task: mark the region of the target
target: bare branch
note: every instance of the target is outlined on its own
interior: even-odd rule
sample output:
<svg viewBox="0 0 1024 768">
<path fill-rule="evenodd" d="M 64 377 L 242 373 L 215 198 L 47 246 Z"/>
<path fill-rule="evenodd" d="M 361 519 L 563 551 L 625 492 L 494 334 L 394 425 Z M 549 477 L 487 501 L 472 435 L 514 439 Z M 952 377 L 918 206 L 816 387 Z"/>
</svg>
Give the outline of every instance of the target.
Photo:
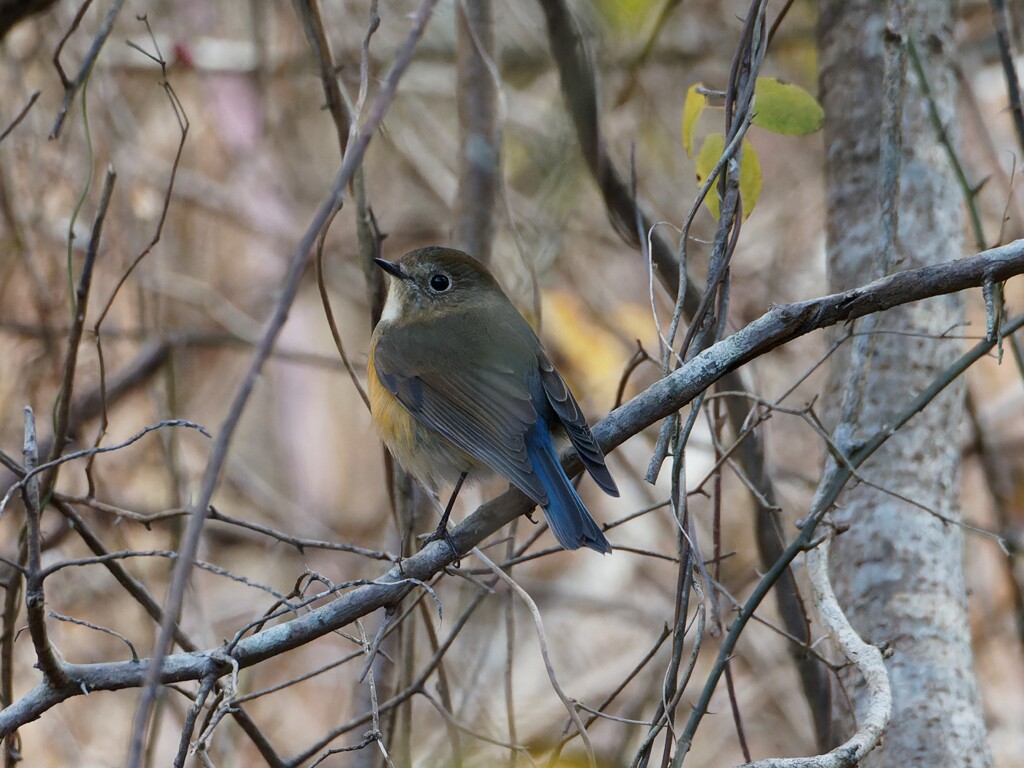
<svg viewBox="0 0 1024 768">
<path fill-rule="evenodd" d="M 864 718 L 855 734 L 845 742 L 826 754 L 804 758 L 774 758 L 748 763 L 746 768 L 853 768 L 879 743 L 888 725 L 892 708 L 892 692 L 882 653 L 878 648 L 863 641 L 850 624 L 838 603 L 831 587 L 828 564 L 830 538 L 826 537 L 820 544 L 807 553 L 806 561 L 815 607 L 819 617 L 831 636 L 848 660 L 855 665 L 866 681 L 868 704 Z"/>
<path fill-rule="evenodd" d="M 334 210 L 340 205 L 346 186 L 358 168 L 368 145 L 388 110 L 400 80 L 409 64 L 432 11 L 435 0 L 423 0 L 414 21 L 413 28 L 399 53 L 373 105 L 370 116 L 347 152 L 327 198 L 321 204 L 303 237 L 291 255 L 289 268 L 268 325 L 218 436 L 204 476 L 201 492 L 192 512 L 180 549 L 182 557 L 176 563 L 165 608 L 165 614 L 154 650 L 154 662 L 149 671 L 146 686 L 133 723 L 131 745 L 126 766 L 138 768 L 142 759 L 143 733 L 153 705 L 160 676 L 161 662 L 169 647 L 174 621 L 180 610 L 189 575 L 211 499 L 217 486 L 233 435 L 264 364 L 275 344 L 297 293 L 316 239 Z"/>
<path fill-rule="evenodd" d="M 37 89 L 31 95 L 27 103 L 0 134 L 0 142 L 2 142 L 21 122 L 27 115 L 41 94 Z"/>
<path fill-rule="evenodd" d="M 113 445 L 96 448 L 85 449 L 60 456 L 43 464 L 30 468 L 26 467 L 25 473 L 18 482 L 10 486 L 0 501 L 0 515 L 3 512 L 14 493 L 40 474 L 56 468 L 66 463 L 80 458 L 94 456 L 98 454 L 117 451 L 133 444 L 151 432 L 168 427 L 183 427 L 193 429 L 208 437 L 210 436 L 202 426 L 186 420 L 176 419 L 161 422 L 147 427 L 123 442 Z"/>
<path fill-rule="evenodd" d="M 82 270 L 74 299 L 74 315 L 68 339 L 64 362 L 63 378 L 54 410 L 54 437 L 49 454 L 48 461 L 52 461 L 62 453 L 70 422 L 70 409 L 79 348 L 83 332 L 94 267 L 98 252 L 104 222 L 109 206 L 116 178 L 116 174 L 112 167 L 108 167 L 101 196 Z M 46 485 L 52 486 L 53 478 Z"/>
<path fill-rule="evenodd" d="M 987 354 L 995 344 L 995 340 L 983 340 L 936 377 L 931 385 L 910 401 L 892 420 L 873 435 L 859 444 L 843 462 L 828 461 L 824 475 L 819 485 L 809 513 L 801 523 L 800 531 L 773 567 L 759 582 L 731 627 L 688 723 L 679 738 L 679 749 L 676 755 L 676 765 L 679 765 L 691 745 L 695 731 L 708 708 L 713 693 L 742 630 L 777 577 L 799 553 L 812 546 L 814 532 L 818 524 L 831 509 L 843 488 L 853 476 L 853 471 L 871 456 L 893 435 L 969 367 Z M 1024 315 L 1002 329 L 1009 335 L 1024 326 Z"/>
<path fill-rule="evenodd" d="M 456 0 L 457 49 L 457 95 L 459 126 L 459 160 L 456 211 L 456 244 L 485 263 L 490 263 L 495 218 L 494 211 L 500 172 L 500 135 L 497 122 L 497 84 L 492 76 L 494 41 L 493 1 L 489 0 Z"/>
<path fill-rule="evenodd" d="M 576 727 L 584 745 L 590 768 L 596 768 L 596 761 L 591 741 L 573 700 L 569 698 L 560 684 L 550 658 L 547 641 L 540 612 L 535 602 L 526 590 L 482 553 L 479 549 L 475 547 L 474 555 L 490 568 L 494 574 L 516 593 L 528 607 L 533 618 L 546 671 L 552 686 Z"/>
<path fill-rule="evenodd" d="M 74 80 L 68 80 L 59 62 L 60 52 L 69 35 L 77 28 L 85 11 L 91 5 L 91 0 L 86 0 L 81 8 L 68 32 L 62 40 L 54 55 L 54 62 L 65 88 L 64 98 L 49 136 L 51 140 L 60 136 L 69 109 L 78 91 L 83 87 L 89 76 L 103 46 L 112 31 L 115 22 L 124 4 L 124 0 L 114 0 L 95 39 L 90 47 Z"/>
<path fill-rule="evenodd" d="M 25 591 L 25 601 L 30 633 L 39 667 L 47 681 L 58 688 L 68 682 L 56 649 L 50 643 L 45 623 L 45 598 L 41 562 L 41 548 L 40 517 L 42 512 L 40 483 L 36 469 L 38 458 L 35 418 L 31 407 L 25 406 L 24 411 L 24 461 L 28 478 L 23 495 L 26 511 L 27 556 Z"/>
</svg>

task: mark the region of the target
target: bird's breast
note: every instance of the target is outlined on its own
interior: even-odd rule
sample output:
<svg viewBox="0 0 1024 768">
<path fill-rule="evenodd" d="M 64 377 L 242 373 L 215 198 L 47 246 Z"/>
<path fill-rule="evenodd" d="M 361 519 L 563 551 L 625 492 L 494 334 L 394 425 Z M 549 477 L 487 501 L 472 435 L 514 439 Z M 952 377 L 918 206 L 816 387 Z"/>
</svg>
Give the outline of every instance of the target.
<svg viewBox="0 0 1024 768">
<path fill-rule="evenodd" d="M 371 346 L 368 364 L 368 390 L 372 419 L 385 445 L 404 470 L 418 479 L 422 484 L 435 489 L 443 484 L 455 482 L 462 473 L 475 469 L 474 475 L 478 477 L 489 469 L 463 451 L 446 438 L 418 420 L 381 382 L 374 363 L 374 345 Z"/>
</svg>

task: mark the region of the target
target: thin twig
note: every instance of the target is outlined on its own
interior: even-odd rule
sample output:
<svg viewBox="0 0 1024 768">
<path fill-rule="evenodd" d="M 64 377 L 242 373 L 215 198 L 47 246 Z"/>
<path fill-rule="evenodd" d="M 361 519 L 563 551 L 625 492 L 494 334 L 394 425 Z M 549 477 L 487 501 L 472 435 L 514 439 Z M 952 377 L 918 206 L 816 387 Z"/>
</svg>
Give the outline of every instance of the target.
<svg viewBox="0 0 1024 768">
<path fill-rule="evenodd" d="M 84 262 L 75 295 L 73 321 L 69 332 L 64 361 L 62 380 L 54 410 L 54 437 L 49 452 L 48 463 L 52 463 L 63 451 L 70 424 L 70 412 L 79 348 L 83 332 L 94 267 L 98 252 L 103 226 L 112 195 L 116 174 L 112 167 L 108 167 L 100 200 Z M 56 479 L 54 474 L 47 481 L 43 496 L 48 496 Z"/>
<path fill-rule="evenodd" d="M 139 658 L 138 654 L 133 644 L 127 637 L 109 628 L 105 627 L 80 619 L 75 618 L 51 611 L 48 616 L 57 620 L 82 626 L 114 637 L 122 641 L 129 649 L 133 661 L 137 662 Z"/>
<path fill-rule="evenodd" d="M 909 60 L 917 76 L 922 95 L 928 108 L 929 117 L 961 188 L 964 192 L 969 204 L 968 209 L 976 245 L 979 250 L 986 248 L 986 240 L 980 212 L 977 205 L 973 202 L 978 190 L 978 186 L 970 184 L 964 168 L 956 151 L 948 130 L 940 115 L 930 84 L 913 37 L 907 37 L 906 44 Z"/>
<path fill-rule="evenodd" d="M 14 649 L 22 591 L 24 571 L 24 567 L 17 569 L 12 569 L 3 583 L 4 591 L 3 626 L 0 636 L 0 669 L 2 676 L 0 695 L 0 712 L 15 705 L 14 692 Z M 3 735 L 4 768 L 15 768 L 21 760 L 19 735 L 16 726 Z M 26 542 L 23 536 L 18 548 L 19 560 L 23 564 L 27 559 Z"/>
<path fill-rule="evenodd" d="M 59 62 L 59 56 L 65 42 L 78 26 L 85 12 L 91 4 L 91 0 L 86 0 L 76 16 L 71 27 L 60 43 L 54 55 L 54 62 L 65 88 L 64 98 L 49 136 L 52 141 L 60 136 L 66 117 L 75 96 L 87 80 L 103 46 L 112 31 L 115 22 L 124 4 L 124 0 L 114 0 L 74 80 L 68 80 Z"/>
<path fill-rule="evenodd" d="M 162 621 L 163 613 L 158 603 L 149 593 L 143 584 L 126 572 L 117 559 L 105 559 L 102 563 L 111 575 L 140 606 L 152 620 L 158 623 Z M 283 768 L 284 764 L 278 756 L 260 729 L 240 706 L 236 706 L 232 714 L 235 720 L 253 743 L 270 768 Z M 79 516 L 71 506 L 56 498 L 53 505 L 69 522 L 72 528 L 94 554 L 98 556 L 104 556 L 109 554 L 96 534 L 86 520 Z M 185 652 L 195 652 L 200 648 L 174 623 L 174 640 Z M 8 590 L 8 594 L 14 594 L 14 590 Z"/>
<path fill-rule="evenodd" d="M 691 364 L 656 383 L 594 427 L 595 436 L 606 451 L 683 404 L 727 371 L 767 349 L 819 327 L 903 303 L 977 284 L 988 274 L 999 280 L 1024 270 L 1024 243 L 1016 243 L 979 255 L 893 275 L 849 292 L 809 302 L 773 308 L 764 318 L 703 352 Z M 241 668 L 253 665 L 326 634 L 380 607 L 394 604 L 416 586 L 408 578 L 429 579 L 452 561 L 453 555 L 443 542 L 433 542 L 380 578 L 294 620 L 270 626 L 258 634 L 239 641 L 232 654 Z M 71 683 L 56 690 L 45 681 L 0 712 L 0 738 L 61 702 L 86 691 L 142 686 L 152 662 L 138 664 L 123 662 L 66 666 Z M 511 490 L 481 507 L 452 530 L 452 539 L 458 551 L 464 554 L 476 543 L 534 505 L 517 492 Z M 210 653 L 178 653 L 165 659 L 159 679 L 165 683 L 202 679 L 212 666 L 223 667 Z M 935 396 L 935 390 L 992 349 L 992 342 L 983 342 L 908 407 L 893 424 L 894 431 Z M 768 589 L 766 584 L 749 599 L 740 618 L 753 611 Z M 804 547 L 801 540 L 776 564 L 780 570 Z M 727 657 L 741 627 L 734 623 L 724 647 Z M 1024 325 L 1024 318 L 1018 318 L 1001 330 L 1006 336 Z M 851 463 L 865 459 L 859 452 L 850 458 Z M 870 440 L 865 449 L 868 454 L 877 448 Z M 567 461 L 569 470 L 578 472 L 578 467 Z M 705 700 L 699 709 L 702 715 L 707 704 Z M 877 438 L 885 441 L 889 431 Z"/>
<path fill-rule="evenodd" d="M 500 176 L 500 133 L 497 122 L 497 84 L 491 73 L 494 45 L 494 9 L 491 0 L 458 0 L 455 4 L 457 39 L 457 73 L 456 96 L 459 131 L 458 169 L 456 203 L 455 241 L 458 247 L 489 264 L 495 227 L 495 206 Z"/>
<path fill-rule="evenodd" d="M 339 146 L 340 156 L 344 157 L 352 128 L 352 119 L 347 100 L 338 81 L 335 63 L 317 0 L 303 0 L 297 4 L 307 37 L 319 64 L 321 83 L 325 95 L 327 108 L 332 118 Z M 331 216 L 319 235 L 316 248 L 315 261 L 318 288 L 330 330 L 341 360 L 365 406 L 369 410 L 369 399 L 346 352 L 332 307 L 327 287 L 323 262 L 325 240 L 339 208 Z"/>
<path fill-rule="evenodd" d="M 47 681 L 56 688 L 67 684 L 67 675 L 55 649 L 49 640 L 45 622 L 45 599 L 41 561 L 41 539 L 40 524 L 42 496 L 38 474 L 38 447 L 34 414 L 28 405 L 24 409 L 24 444 L 23 453 L 27 482 L 16 484 L 24 488 L 23 495 L 26 513 L 27 558 L 26 564 L 25 601 L 30 634 L 36 654 L 37 664 Z"/>
<path fill-rule="evenodd" d="M 620 107 L 628 101 L 635 89 L 640 72 L 654 51 L 657 43 L 662 33 L 665 29 L 673 11 L 682 4 L 682 0 L 664 0 L 656 18 L 639 52 L 630 63 L 626 80 L 623 86 L 619 88 L 618 93 L 614 100 L 615 107 Z"/>
<path fill-rule="evenodd" d="M 678 739 L 677 764 L 681 762 L 691 745 L 695 731 L 708 708 L 710 700 L 722 674 L 725 664 L 732 654 L 740 634 L 775 581 L 797 555 L 811 546 L 817 525 L 829 511 L 853 474 L 847 466 L 857 468 L 872 455 L 894 434 L 973 364 L 986 355 L 995 344 L 995 340 L 984 340 L 962 356 L 933 380 L 932 384 L 909 402 L 888 424 L 861 443 L 855 451 L 846 457 L 846 463 L 829 462 L 808 515 L 802 522 L 800 532 L 793 540 L 780 558 L 758 583 L 730 628 L 723 642 L 718 656 L 689 720 Z M 1008 335 L 1024 325 L 1024 316 L 1020 316 L 1003 329 L 1003 335 Z"/>
<path fill-rule="evenodd" d="M 589 727 L 622 692 L 650 662 L 672 633 L 668 626 L 665 626 L 651 647 L 626 676 L 621 680 L 616 688 L 610 692 L 596 709 L 586 709 L 592 714 L 585 724 Z M 548 763 L 548 768 L 555 765 L 563 747 L 570 739 L 575 738 L 576 732 L 564 736 L 557 749 L 553 751 L 551 759 Z"/>
<path fill-rule="evenodd" d="M 41 94 L 41 91 L 36 90 L 31 95 L 27 103 L 22 109 L 0 134 L 0 144 L 18 126 L 27 115 Z"/>
<path fill-rule="evenodd" d="M 71 36 L 78 29 L 85 14 L 91 6 L 93 0 L 84 0 L 73 18 L 71 23 L 59 41 L 55 49 L 51 60 L 57 72 L 62 85 L 66 89 L 73 86 L 67 75 L 60 61 L 60 57 L 64 47 Z"/>
<path fill-rule="evenodd" d="M 478 549 L 474 547 L 473 554 L 490 568 L 495 575 L 515 592 L 528 607 L 533 617 L 541 651 L 547 673 L 552 686 L 579 732 L 589 761 L 590 768 L 596 768 L 597 765 L 592 744 L 574 703 L 567 695 L 559 682 L 549 655 L 547 642 L 540 611 L 529 593 Z"/>
<path fill-rule="evenodd" d="M 108 427 L 106 367 L 102 339 L 101 327 L 122 287 L 146 256 L 151 253 L 160 240 L 169 211 L 176 178 L 189 131 L 190 123 L 183 107 L 167 78 L 167 64 L 160 52 L 159 46 L 147 17 L 142 16 L 138 18 L 144 23 L 153 47 L 154 53 L 146 51 L 129 40 L 128 45 L 159 65 L 161 72 L 161 86 L 164 90 L 179 128 L 179 140 L 171 168 L 155 230 L 149 242 L 122 273 L 98 315 L 93 327 L 99 370 L 99 384 L 97 389 L 99 402 L 100 422 L 97 427 L 94 447 L 98 447 Z M 95 485 L 93 477 L 93 456 L 85 469 L 91 492 Z"/>
<path fill-rule="evenodd" d="M 14 493 L 40 474 L 48 471 L 68 462 L 102 453 L 115 452 L 133 444 L 151 432 L 168 427 L 180 427 L 194 429 L 209 438 L 209 433 L 200 425 L 181 419 L 174 419 L 161 422 L 147 427 L 121 443 L 104 447 L 84 449 L 60 456 L 52 460 L 29 469 L 26 467 L 25 473 L 18 482 L 10 486 L 0 501 L 0 515 L 3 511 Z"/>
<path fill-rule="evenodd" d="M 338 81 L 336 67 L 321 13 L 318 0 L 301 0 L 296 3 L 306 35 L 319 66 L 321 83 L 325 96 L 327 109 L 334 123 L 341 158 L 345 153 L 352 124 L 352 117 Z"/>
<path fill-rule="evenodd" d="M 192 735 L 195 728 L 197 719 L 211 691 L 215 689 L 217 681 L 217 676 L 211 674 L 206 676 L 203 680 L 198 693 L 188 710 L 181 731 L 178 749 L 172 762 L 173 768 L 182 768 L 188 755 Z"/>
<path fill-rule="evenodd" d="M 808 758 L 774 758 L 750 763 L 744 768 L 851 768 L 860 764 L 861 760 L 878 745 L 889 724 L 892 708 L 892 690 L 882 654 L 878 647 L 864 642 L 850 624 L 839 604 L 831 587 L 828 563 L 830 537 L 826 537 L 821 543 L 806 554 L 807 569 L 817 614 L 832 638 L 846 657 L 863 675 L 867 690 L 867 708 L 856 733 L 845 742 L 828 753 Z"/>
<path fill-rule="evenodd" d="M 215 443 L 204 477 L 198 500 L 194 506 L 180 549 L 182 556 L 175 565 L 165 607 L 165 615 L 153 652 L 153 663 L 148 669 L 146 685 L 134 718 L 127 767 L 138 768 L 142 757 L 143 735 L 155 699 L 164 657 L 168 650 L 174 620 L 180 612 L 189 575 L 209 505 L 219 480 L 232 438 L 264 364 L 276 342 L 297 293 L 317 236 L 342 199 L 346 185 L 360 165 L 367 146 L 381 123 L 395 94 L 399 82 L 410 62 L 431 13 L 435 0 L 423 0 L 414 21 L 413 27 L 375 101 L 370 116 L 346 154 L 328 197 L 321 204 L 305 234 L 291 255 L 289 268 L 265 333 L 255 353 Z"/>
<path fill-rule="evenodd" d="M 463 768 L 463 755 L 461 742 L 458 729 L 455 725 L 454 718 L 455 709 L 452 699 L 448 673 L 443 658 L 437 667 L 437 690 L 440 701 L 434 702 L 437 707 L 443 710 L 445 723 L 449 738 L 450 745 L 449 762 L 453 768 Z M 419 606 L 422 617 L 423 626 L 429 640 L 431 651 L 436 654 L 439 649 L 439 643 L 436 630 L 432 622 L 428 607 L 425 602 L 420 601 Z"/>
<path fill-rule="evenodd" d="M 1009 106 L 1017 138 L 1018 146 L 1024 151 L 1024 107 L 1022 103 L 1020 79 L 1017 72 L 1015 58 L 1010 39 L 1009 22 L 1009 15 L 1006 0 L 990 0 L 994 25 L 1000 53 L 1000 59 L 1006 81 L 1009 98 Z"/>
<path fill-rule="evenodd" d="M 397 693 L 386 701 L 379 704 L 378 711 L 382 713 L 392 710 L 420 692 L 428 679 L 477 609 L 491 592 L 481 588 L 474 596 L 458 619 L 454 623 L 446 639 L 423 667 L 418 675 L 407 688 Z M 292 762 L 297 764 L 309 759 L 336 738 L 354 729 L 372 722 L 372 713 L 365 713 L 334 729 L 305 750 L 294 757 Z"/>
</svg>

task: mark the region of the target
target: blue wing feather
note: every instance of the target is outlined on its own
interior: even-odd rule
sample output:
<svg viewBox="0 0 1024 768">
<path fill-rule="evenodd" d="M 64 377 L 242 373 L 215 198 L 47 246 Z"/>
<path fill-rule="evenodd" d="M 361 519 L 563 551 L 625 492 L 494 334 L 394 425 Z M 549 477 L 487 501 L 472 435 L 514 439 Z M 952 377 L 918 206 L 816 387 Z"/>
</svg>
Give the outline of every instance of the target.
<svg viewBox="0 0 1024 768">
<path fill-rule="evenodd" d="M 577 549 L 583 545 L 603 554 L 611 553 L 612 547 L 596 522 L 590 515 L 562 467 L 555 452 L 547 426 L 538 420 L 526 435 L 526 451 L 536 472 L 548 493 L 549 503 L 543 507 L 549 526 L 560 544 L 566 549 Z"/>
<path fill-rule="evenodd" d="M 579 406 L 565 382 L 546 356 L 540 355 L 539 366 L 545 399 L 564 427 L 571 443 L 579 455 L 583 465 L 599 486 L 611 496 L 619 497 L 619 490 L 606 466 L 604 456 Z"/>
</svg>

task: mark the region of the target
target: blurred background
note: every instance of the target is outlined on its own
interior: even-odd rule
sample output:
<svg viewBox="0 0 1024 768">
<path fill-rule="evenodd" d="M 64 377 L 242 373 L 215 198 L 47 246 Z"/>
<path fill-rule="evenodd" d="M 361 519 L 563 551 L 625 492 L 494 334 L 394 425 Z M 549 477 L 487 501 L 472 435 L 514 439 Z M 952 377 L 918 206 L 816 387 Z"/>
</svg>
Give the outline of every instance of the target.
<svg viewBox="0 0 1024 768">
<path fill-rule="evenodd" d="M 118 443 L 163 418 L 187 418 L 217 433 L 280 287 L 288 259 L 339 167 L 338 140 L 324 101 L 318 65 L 291 3 L 144 0 L 125 7 L 58 139 L 48 139 L 65 93 L 52 59 L 81 6 L 63 1 L 14 27 L 0 45 L 0 131 L 40 92 L 40 96 L 0 147 L 0 450 L 20 458 L 23 406 L 32 405 L 46 437 L 60 382 L 69 325 L 69 265 L 77 281 L 108 165 L 118 173 L 96 266 L 77 374 L 74 448 L 90 446 L 100 437 L 100 364 L 93 327 L 123 275 L 158 233 L 182 129 L 153 56 L 159 55 L 189 126 L 159 239 L 121 287 L 100 328 L 109 402 L 103 444 Z M 565 111 L 539 5 L 494 4 L 502 164 L 492 266 L 507 292 L 533 321 L 592 422 L 609 412 L 637 345 L 658 356 L 657 324 L 671 319 L 671 306 L 642 258 L 611 226 Z M 362 400 L 338 358 L 311 270 L 242 420 L 214 503 L 219 512 L 298 537 L 397 553 L 400 547 L 381 446 Z M 672 243 L 697 191 L 694 169 L 679 140 L 683 98 L 694 82 L 724 88 L 747 2 L 603 0 L 572 3 L 596 59 L 607 149 L 624 174 L 635 157 L 637 194 Z M 626 678 L 672 621 L 676 587 L 675 521 L 663 506 L 611 530 L 614 556 L 556 551 L 517 566 L 512 573 L 538 602 L 559 681 L 572 697 L 595 707 Z M 455 5 L 440 2 L 364 163 L 366 187 L 390 259 L 418 246 L 452 243 L 459 140 L 455 66 Z M 548 681 L 531 617 L 500 589 L 472 613 L 445 658 L 446 682 L 466 766 L 507 763 L 509 732 L 506 700 L 514 701 L 516 738 L 541 765 L 561 737 L 567 714 Z M 764 189 L 742 232 L 733 267 L 731 330 L 776 305 L 825 293 L 821 135 L 787 138 L 753 128 L 748 136 L 760 156 Z M 184 526 L 180 511 L 195 497 L 212 443 L 194 431 L 165 429 L 95 461 L 90 488 L 82 461 L 63 468 L 58 486 L 110 550 L 173 550 Z M 293 546 L 249 529 L 213 521 L 206 528 L 199 558 L 247 581 L 196 569 L 181 624 L 201 648 L 216 647 L 267 610 L 311 571 L 331 583 L 376 577 L 387 565 L 357 554 Z M 1024 664 L 1020 598 L 1024 567 L 988 537 L 968 535 L 966 556 L 978 673 L 996 764 L 1010 768 L 1024 750 Z M 1023 234 L 1015 146 L 988 3 L 964 2 L 959 19 L 963 160 L 973 181 L 987 179 L 980 204 L 993 245 Z M 965 520 L 1020 543 L 1024 524 L 1024 396 L 1019 369 L 986 359 L 969 373 L 972 420 L 963 429 Z M 814 754 L 813 729 L 784 638 L 771 627 L 775 606 L 767 600 L 733 660 L 737 699 L 753 757 Z M 363 711 L 362 656 L 244 705 L 282 756 L 295 755 Z M 120 765 L 138 691 L 72 698 L 20 732 L 29 765 Z M 47 581 L 48 610 L 115 630 L 148 656 L 156 626 L 101 565 L 67 569 Z M 363 383 L 372 304 L 355 239 L 355 208 L 347 198 L 324 244 L 325 279 L 346 350 Z M 803 516 L 818 478 L 823 446 L 802 418 L 775 413 L 761 429 L 787 522 Z M 653 487 L 643 480 L 658 432 L 654 429 L 627 442 L 608 458 L 623 497 L 611 500 L 585 480 L 580 492 L 599 522 L 612 522 L 668 499 L 669 471 Z M 823 372 L 808 373 L 826 348 L 815 333 L 746 366 L 755 394 L 773 402 L 803 379 L 781 405 L 799 409 L 820 394 Z M 728 469 L 721 476 L 723 592 L 743 600 L 760 576 L 747 491 Z M 815 6 L 796 1 L 773 42 L 762 72 L 816 91 Z M 240 696 L 289 681 L 359 650 L 354 633 L 331 635 L 239 674 Z M 344 89 L 355 99 L 369 2 L 322 0 L 322 14 Z M 413 697 L 403 749 L 415 765 L 450 765 L 453 736 L 427 695 Z M 722 766 L 743 761 L 722 685 L 688 758 L 692 766 Z M 698 537 L 710 549 L 712 436 L 702 418 L 687 454 L 686 478 Z M 372 97 L 409 31 L 414 2 L 386 0 L 368 53 Z M 81 625 L 52 620 L 52 639 L 68 660 L 82 663 L 131 658 L 124 641 Z M 659 701 L 668 648 L 663 645 L 609 708 L 621 719 L 648 719 Z M 603 765 L 627 765 L 646 729 L 621 721 L 598 721 L 589 731 Z M 171 692 L 161 706 L 151 764 L 169 764 L 189 701 Z M 237 725 L 221 723 L 209 753 L 219 766 L 260 765 L 257 750 Z M 431 623 L 443 639 L 479 588 L 470 580 L 447 576 L 434 585 L 445 611 Z M 76 73 L 110 5 L 88 7 L 60 55 L 70 78 Z M 388 658 L 378 697 L 385 701 L 402 667 L 418 669 L 434 650 L 421 620 L 405 657 Z M 80 536 L 48 512 L 46 564 L 88 556 Z M 139 556 L 124 566 L 162 601 L 172 561 Z M 31 645 L 25 632 L 14 643 L 15 697 L 38 682 Z M 701 209 L 689 249 L 691 274 L 701 277 L 716 222 Z M 0 518 L 0 555 L 16 559 L 21 513 L 16 504 Z M 718 644 L 711 631 L 681 708 L 686 717 Z M 456 518 L 505 487 L 494 481 L 462 493 Z M 624 384 L 627 399 L 660 376 L 660 366 L 646 362 Z M 969 296 L 971 324 L 952 335 L 980 337 L 986 327 L 980 295 Z M 720 109 L 702 117 L 698 135 L 723 128 Z M 1010 306 L 1021 307 L 1024 289 L 1019 279 L 1006 287 Z M 566 747 L 566 765 L 583 765 L 578 739 Z M 367 726 L 359 726 L 330 746 L 358 743 Z M 354 765 L 365 757 L 340 754 L 325 764 Z M 523 541 L 534 527 L 520 519 L 514 533 Z M 372 638 L 382 617 L 376 614 L 362 629 Z M 438 697 L 436 676 L 424 688 Z M 546 533 L 534 549 L 554 545 Z"/>
</svg>

